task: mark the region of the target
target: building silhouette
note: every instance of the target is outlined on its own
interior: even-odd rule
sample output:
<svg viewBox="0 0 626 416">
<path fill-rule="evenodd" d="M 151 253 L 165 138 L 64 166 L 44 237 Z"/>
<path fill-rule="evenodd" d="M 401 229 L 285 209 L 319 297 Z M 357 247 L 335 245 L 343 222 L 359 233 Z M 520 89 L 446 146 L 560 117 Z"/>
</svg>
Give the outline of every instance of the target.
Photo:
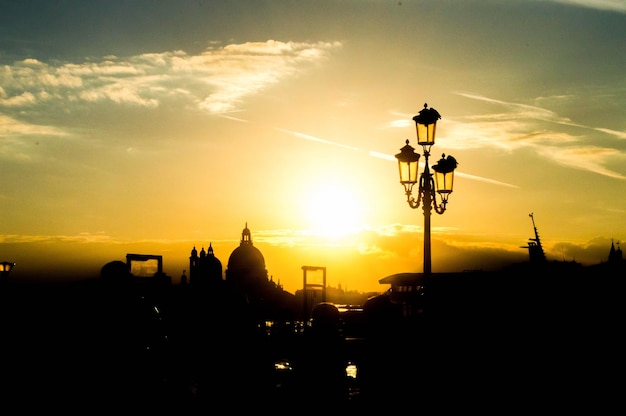
<svg viewBox="0 0 626 416">
<path fill-rule="evenodd" d="M 241 236 L 240 245 L 233 251 L 229 257 L 225 276 L 228 283 L 237 288 L 256 296 L 261 296 L 259 292 L 264 291 L 269 282 L 267 270 L 265 266 L 265 260 L 260 250 L 253 245 L 251 233 L 246 223 Z"/>
<path fill-rule="evenodd" d="M 195 246 L 192 248 L 189 260 L 189 283 L 194 286 L 211 286 L 215 287 L 222 283 L 223 277 L 222 263 L 215 255 L 213 249 L 211 242 L 206 252 L 203 246 L 199 254 Z"/>
<path fill-rule="evenodd" d="M 534 238 L 529 238 L 527 246 L 523 246 L 520 248 L 527 248 L 529 255 L 529 261 L 531 265 L 544 265 L 547 261 L 535 222 L 533 213 L 528 214 L 532 220 L 534 233 Z"/>
<path fill-rule="evenodd" d="M 608 260 L 609 263 L 615 265 L 619 265 L 621 264 L 623 259 L 622 252 L 622 251 L 619 245 L 619 242 L 617 242 L 617 248 L 616 250 L 615 245 L 613 241 L 612 240 L 609 253 Z"/>
<path fill-rule="evenodd" d="M 228 299 L 236 304 L 241 303 L 248 308 L 256 321 L 260 322 L 291 319 L 298 313 L 294 295 L 283 290 L 282 285 L 275 283 L 266 268 L 264 256 L 258 248 L 254 246 L 251 233 L 247 223 L 242 231 L 239 246 L 233 250 L 228 259 L 226 268 L 223 272 L 222 262 L 216 257 L 211 243 L 206 251 L 202 248 L 199 253 L 194 245 L 189 258 L 189 284 L 191 290 L 208 291 L 213 299 L 219 298 L 223 301 Z"/>
</svg>

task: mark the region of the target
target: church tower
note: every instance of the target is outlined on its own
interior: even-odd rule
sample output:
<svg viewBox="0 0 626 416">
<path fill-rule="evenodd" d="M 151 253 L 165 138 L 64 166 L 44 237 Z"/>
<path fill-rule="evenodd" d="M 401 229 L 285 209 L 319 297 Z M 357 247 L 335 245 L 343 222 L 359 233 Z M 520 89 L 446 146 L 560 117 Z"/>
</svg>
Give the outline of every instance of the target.
<svg viewBox="0 0 626 416">
<path fill-rule="evenodd" d="M 222 274 L 222 265 L 220 260 L 215 256 L 211 242 L 206 252 L 203 246 L 199 254 L 195 246 L 193 248 L 189 260 L 189 284 L 193 286 L 203 286 L 210 285 L 214 286 L 219 284 L 223 281 Z"/>
<path fill-rule="evenodd" d="M 620 264 L 623 258 L 622 253 L 622 251 L 619 245 L 619 242 L 617 242 L 617 250 L 615 247 L 613 240 L 612 241 L 611 246 L 608 258 L 608 262 L 611 264 Z"/>
</svg>

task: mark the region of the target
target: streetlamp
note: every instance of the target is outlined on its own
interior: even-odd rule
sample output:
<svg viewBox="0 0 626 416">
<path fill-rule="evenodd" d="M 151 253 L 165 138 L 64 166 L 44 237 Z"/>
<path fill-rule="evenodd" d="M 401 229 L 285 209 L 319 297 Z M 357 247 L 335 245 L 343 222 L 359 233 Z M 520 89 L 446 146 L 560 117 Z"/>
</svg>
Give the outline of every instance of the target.
<svg viewBox="0 0 626 416">
<path fill-rule="evenodd" d="M 398 161 L 400 181 L 404 188 L 409 206 L 415 209 L 422 205 L 424 216 L 424 276 L 428 277 L 431 273 L 431 248 L 430 235 L 431 213 L 433 209 L 438 214 L 445 212 L 449 196 L 453 189 L 454 171 L 457 166 L 457 162 L 455 158 L 449 155 L 442 154 L 441 158 L 432 168 L 434 172 L 434 179 L 429 167 L 429 158 L 432 145 L 434 145 L 437 120 L 441 118 L 440 113 L 424 104 L 424 108 L 412 119 L 415 121 L 418 145 L 422 145 L 424 158 L 424 171 L 420 174 L 417 196 L 417 200 L 413 195 L 413 187 L 418 181 L 418 164 L 420 155 L 414 152 L 414 148 L 409 145 L 409 139 L 395 156 Z M 441 202 L 437 203 L 435 189 L 440 196 Z"/>
<path fill-rule="evenodd" d="M 17 263 L 5 261 L 1 261 L 3 262 L 0 262 L 0 275 L 3 281 L 7 278 L 12 269 L 15 265 Z"/>
</svg>

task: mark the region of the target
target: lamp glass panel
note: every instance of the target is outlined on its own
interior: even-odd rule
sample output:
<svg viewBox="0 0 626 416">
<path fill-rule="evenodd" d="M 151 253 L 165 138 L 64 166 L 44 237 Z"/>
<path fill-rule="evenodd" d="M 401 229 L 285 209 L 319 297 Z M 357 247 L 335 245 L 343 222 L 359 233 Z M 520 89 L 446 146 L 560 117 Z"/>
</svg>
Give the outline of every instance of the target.
<svg viewBox="0 0 626 416">
<path fill-rule="evenodd" d="M 419 145 L 426 146 L 432 145 L 435 143 L 435 139 L 436 123 L 428 124 L 424 124 L 416 123 L 416 127 L 418 143 Z"/>
<path fill-rule="evenodd" d="M 435 180 L 437 191 L 441 194 L 447 193 L 451 193 L 453 189 L 454 171 L 445 173 L 435 171 Z"/>
<path fill-rule="evenodd" d="M 398 161 L 399 168 L 400 180 L 401 183 L 416 183 L 417 179 L 418 161 L 416 160 L 414 161 Z"/>
<path fill-rule="evenodd" d="M 15 264 L 16 263 L 4 261 L 2 262 L 0 262 L 0 272 L 10 272 Z"/>
</svg>

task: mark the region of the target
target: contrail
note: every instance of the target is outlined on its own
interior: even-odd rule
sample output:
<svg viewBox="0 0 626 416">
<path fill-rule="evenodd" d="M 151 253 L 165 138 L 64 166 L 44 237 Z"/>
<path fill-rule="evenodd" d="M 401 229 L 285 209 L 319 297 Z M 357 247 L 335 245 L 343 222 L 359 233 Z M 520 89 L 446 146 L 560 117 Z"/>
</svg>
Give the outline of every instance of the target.
<svg viewBox="0 0 626 416">
<path fill-rule="evenodd" d="M 360 151 L 364 151 L 359 148 L 338 143 L 323 139 L 313 136 L 293 131 L 281 128 L 275 128 L 276 130 L 288 133 L 300 138 L 307 140 L 318 142 L 339 147 L 346 148 L 351 150 Z"/>
<path fill-rule="evenodd" d="M 244 119 L 228 115 L 226 114 L 233 113 L 243 112 L 243 110 L 232 110 L 234 111 L 229 111 L 217 113 L 218 112 L 212 113 L 212 114 L 216 116 L 235 121 L 248 123 L 251 121 Z"/>
<path fill-rule="evenodd" d="M 504 186 L 514 188 L 519 188 L 519 186 L 487 178 L 477 176 L 455 171 L 455 174 L 462 177 L 473 180 L 479 181 L 496 185 Z"/>
<path fill-rule="evenodd" d="M 357 147 L 346 145 L 299 132 L 277 127 L 273 127 L 273 129 L 292 135 L 298 138 L 347 149 L 360 152 L 365 152 L 364 150 Z M 519 188 L 519 186 L 491 179 L 468 174 L 457 171 L 454 171 L 456 175 L 472 180 L 488 183 L 495 185 L 515 188 Z M 397 160 L 394 156 L 370 150 L 368 154 L 373 157 L 395 162 Z M 223 114 L 219 114 L 219 116 L 237 121 L 246 122 L 250 122 L 247 120 L 241 119 L 230 116 L 227 116 Z"/>
<path fill-rule="evenodd" d="M 515 188 L 519 188 L 519 186 L 499 181 L 487 178 L 477 176 L 464 173 L 455 170 L 455 175 L 469 179 L 479 181 L 496 185 L 510 187 Z M 370 156 L 380 158 L 385 160 L 394 161 L 395 163 L 396 159 L 395 156 L 373 151 L 369 151 Z"/>
</svg>

